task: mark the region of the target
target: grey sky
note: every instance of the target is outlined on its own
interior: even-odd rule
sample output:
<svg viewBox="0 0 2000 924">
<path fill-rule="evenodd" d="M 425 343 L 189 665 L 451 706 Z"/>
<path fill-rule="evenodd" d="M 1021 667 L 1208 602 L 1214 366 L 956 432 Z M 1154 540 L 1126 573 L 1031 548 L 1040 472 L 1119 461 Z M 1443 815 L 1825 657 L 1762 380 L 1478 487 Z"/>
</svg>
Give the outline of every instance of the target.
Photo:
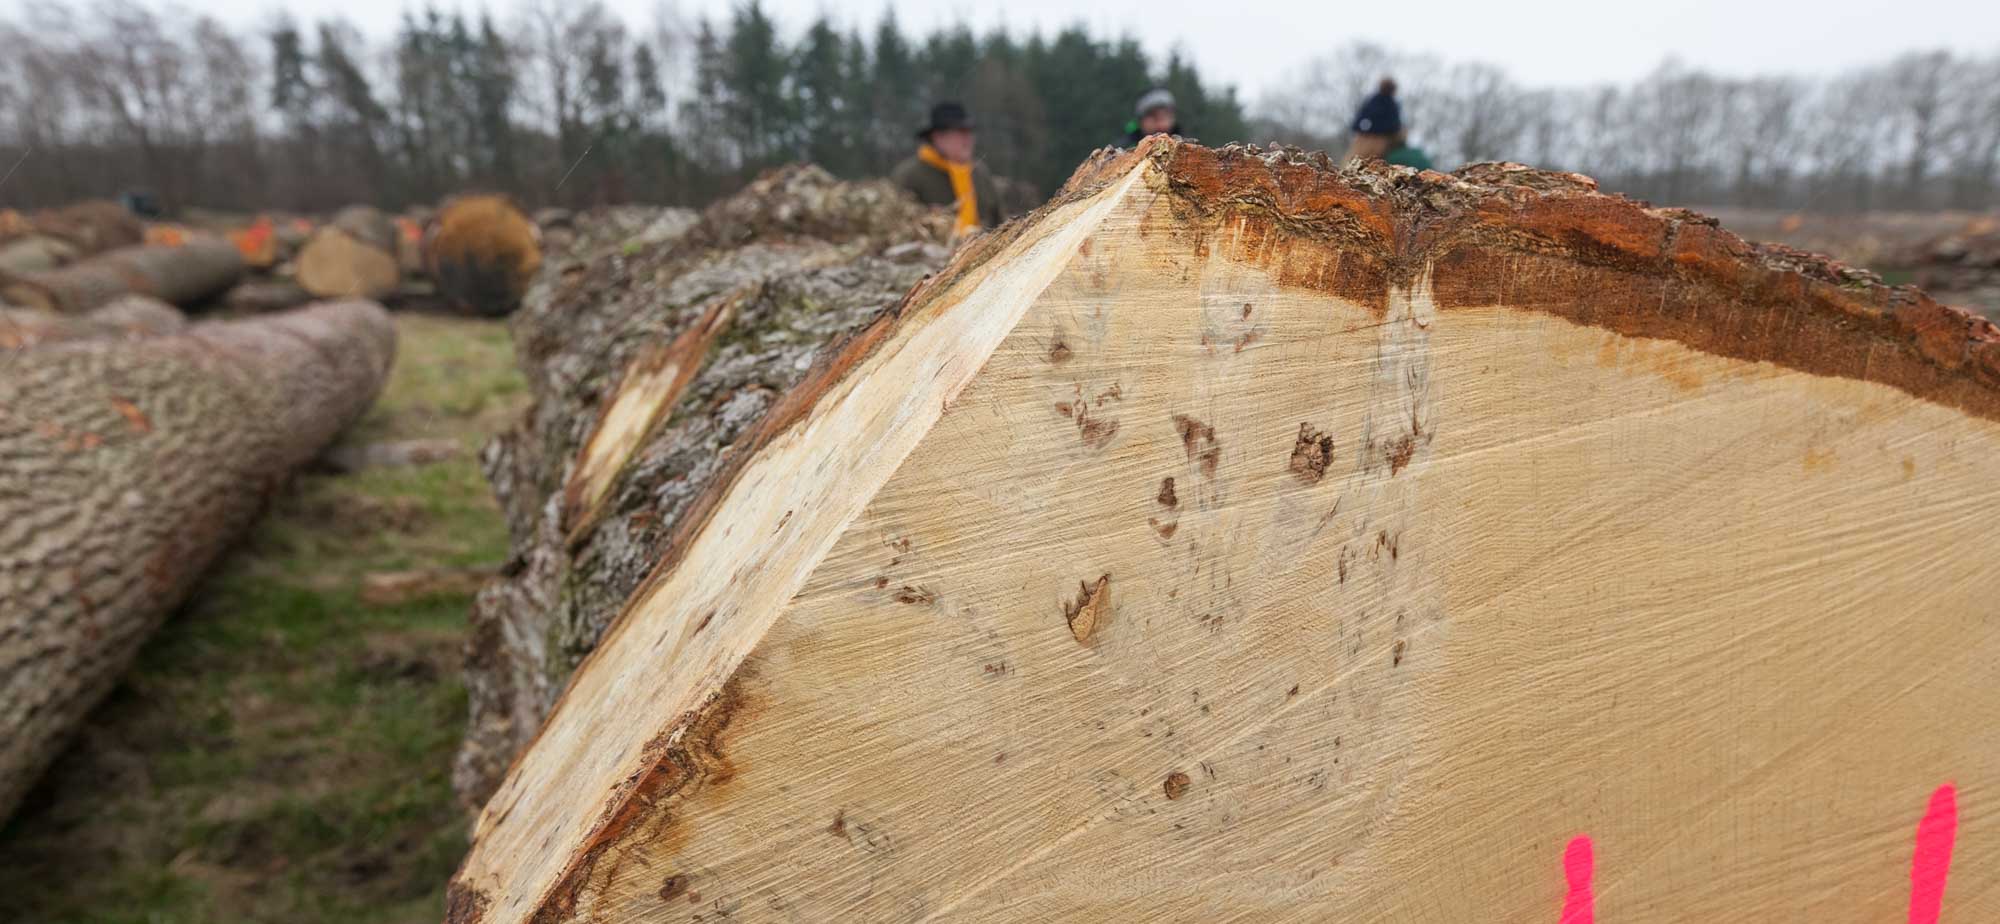
<svg viewBox="0 0 2000 924">
<path fill-rule="evenodd" d="M 1885 59 L 1904 50 L 1941 47 L 1985 53 L 2000 52 L 2000 1 L 1955 0 L 1686 0 L 1676 3 L 1621 3 L 1604 0 L 1418 0 L 1412 3 L 1359 3 L 1336 0 L 1226 0 L 1180 5 L 1167 0 L 893 0 L 904 27 L 912 32 L 963 20 L 982 32 L 1002 23 L 1018 32 L 1082 21 L 1099 34 L 1130 33 L 1160 54 L 1178 44 L 1195 58 L 1204 73 L 1237 85 L 1249 101 L 1306 59 L 1361 38 L 1402 50 L 1435 53 L 1452 60 L 1481 60 L 1500 65 L 1525 83 L 1540 85 L 1624 81 L 1643 75 L 1671 55 L 1693 66 L 1734 74 L 1777 72 L 1815 74 Z M 402 9 L 423 0 L 295 0 L 284 4 L 302 18 L 344 14 L 374 36 L 389 33 Z M 849 24 L 872 25 L 892 0 L 839 4 L 819 0 L 764 0 L 766 9 L 795 32 L 822 10 Z M 190 0 L 190 4 L 243 26 L 264 23 L 278 6 L 268 0 Z M 685 16 L 726 15 L 733 0 L 665 0 Z M 651 22 L 655 0 L 606 0 L 636 26 Z M 486 5 L 505 12 L 513 0 L 435 0 L 441 8 L 474 11 Z M 26 0 L 0 0 L 2 10 Z"/>
</svg>

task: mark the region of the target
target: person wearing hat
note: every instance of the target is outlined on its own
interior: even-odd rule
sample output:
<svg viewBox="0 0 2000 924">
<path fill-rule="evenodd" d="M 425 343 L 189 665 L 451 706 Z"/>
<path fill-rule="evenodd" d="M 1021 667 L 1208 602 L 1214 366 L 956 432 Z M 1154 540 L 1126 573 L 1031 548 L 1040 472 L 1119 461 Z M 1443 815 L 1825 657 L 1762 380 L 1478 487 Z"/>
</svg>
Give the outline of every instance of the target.
<svg viewBox="0 0 2000 924">
<path fill-rule="evenodd" d="M 1127 124 L 1127 133 L 1115 146 L 1127 148 L 1135 147 L 1144 138 L 1154 134 L 1183 135 L 1177 116 L 1176 102 L 1171 92 L 1162 87 L 1156 87 L 1143 94 L 1135 104 L 1134 119 Z"/>
<path fill-rule="evenodd" d="M 1389 153 L 1402 129 L 1400 106 L 1395 97 L 1397 86 L 1393 79 L 1385 77 L 1380 83 L 1376 92 L 1364 101 L 1351 125 L 1354 135 L 1348 156 L 1350 160 L 1365 160 L 1380 159 Z"/>
<path fill-rule="evenodd" d="M 890 178 L 926 204 L 956 208 L 955 235 L 997 226 L 1006 219 L 997 189 L 985 166 L 974 161 L 975 125 L 964 106 L 955 102 L 940 102 L 931 109 L 929 125 L 916 133 L 921 143 L 916 153 L 895 167 Z"/>
</svg>

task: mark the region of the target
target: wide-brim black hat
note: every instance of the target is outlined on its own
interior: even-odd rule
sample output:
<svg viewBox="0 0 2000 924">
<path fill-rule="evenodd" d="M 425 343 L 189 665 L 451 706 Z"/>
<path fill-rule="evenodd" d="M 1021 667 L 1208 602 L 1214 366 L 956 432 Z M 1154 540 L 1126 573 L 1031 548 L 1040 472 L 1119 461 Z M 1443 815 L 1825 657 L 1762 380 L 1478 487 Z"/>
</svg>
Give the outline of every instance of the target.
<svg viewBox="0 0 2000 924">
<path fill-rule="evenodd" d="M 935 131 L 957 129 L 975 129 L 976 125 L 964 106 L 955 102 L 942 102 L 931 108 L 929 125 L 916 131 L 916 137 L 925 138 Z"/>
</svg>

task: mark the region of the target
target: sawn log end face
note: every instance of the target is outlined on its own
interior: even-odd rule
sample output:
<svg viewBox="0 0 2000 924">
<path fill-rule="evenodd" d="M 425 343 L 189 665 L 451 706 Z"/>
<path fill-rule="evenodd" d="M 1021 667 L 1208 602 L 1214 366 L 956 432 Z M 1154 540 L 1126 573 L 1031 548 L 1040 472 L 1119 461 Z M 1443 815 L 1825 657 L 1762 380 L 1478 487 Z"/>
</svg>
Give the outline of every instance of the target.
<svg viewBox="0 0 2000 924">
<path fill-rule="evenodd" d="M 1983 621 L 1972 503 L 1999 502 L 1991 327 L 1820 260 L 1746 244 L 1692 215 L 1599 195 L 1586 179 L 1496 164 L 1445 175 L 1158 140 L 1091 160 L 1048 208 L 983 240 L 815 368 L 734 449 L 485 814 L 460 883 L 491 895 L 490 921 L 662 919 L 698 912 L 761 920 L 1212 919 L 1363 910 L 1411 918 L 1534 917 L 1549 898 L 1517 861 L 1518 843 L 1559 843 L 1583 826 L 1674 873 L 1620 881 L 1636 906 L 1728 907 L 1720 890 L 1669 896 L 1667 885 L 1725 881 L 1712 848 L 1783 857 L 1780 835 L 1891 829 L 1903 789 L 2000 776 L 1999 760 L 1924 719 L 1955 701 L 1992 702 L 1979 667 L 2000 655 L 2000 633 Z M 1758 909 L 1879 913 L 1881 890 L 1804 888 L 1760 893 Z M 1761 824 L 1760 806 L 1817 803 L 1833 778 L 1871 807 Z M 736 702 L 750 664 L 760 676 L 754 722 Z M 1938 537 L 1920 561 L 1897 539 L 1915 529 Z M 1884 665 L 1930 665 L 1919 688 Z M 1881 542 L 1848 527 L 1882 518 Z M 1919 746 L 1918 725 L 1953 738 Z"/>
</svg>

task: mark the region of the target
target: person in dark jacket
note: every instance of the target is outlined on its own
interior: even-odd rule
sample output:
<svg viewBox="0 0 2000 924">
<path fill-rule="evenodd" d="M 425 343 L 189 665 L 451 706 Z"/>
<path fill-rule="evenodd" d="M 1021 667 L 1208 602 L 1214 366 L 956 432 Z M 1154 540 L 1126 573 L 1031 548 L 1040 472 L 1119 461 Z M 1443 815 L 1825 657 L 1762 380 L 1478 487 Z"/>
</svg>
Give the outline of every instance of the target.
<svg viewBox="0 0 2000 924">
<path fill-rule="evenodd" d="M 1164 88 L 1154 88 L 1142 95 L 1135 105 L 1134 119 L 1127 124 L 1127 132 L 1114 146 L 1129 148 L 1135 147 L 1144 138 L 1154 134 L 1182 135 L 1183 131 L 1178 121 L 1176 102 L 1171 92 Z"/>
<path fill-rule="evenodd" d="M 891 179 L 927 204 L 953 207 L 955 211 L 954 234 L 964 234 L 999 225 L 1006 217 L 999 192 L 988 170 L 973 159 L 976 126 L 963 104 L 942 101 L 931 109 L 930 124 L 916 133 L 921 142 L 916 153 L 893 169 Z"/>
<path fill-rule="evenodd" d="M 1354 135 L 1348 158 L 1364 160 L 1382 158 L 1391 150 L 1393 140 L 1402 129 L 1400 106 L 1395 97 L 1397 86 L 1393 79 L 1385 77 L 1380 83 L 1376 92 L 1364 101 L 1351 125 Z"/>
</svg>

